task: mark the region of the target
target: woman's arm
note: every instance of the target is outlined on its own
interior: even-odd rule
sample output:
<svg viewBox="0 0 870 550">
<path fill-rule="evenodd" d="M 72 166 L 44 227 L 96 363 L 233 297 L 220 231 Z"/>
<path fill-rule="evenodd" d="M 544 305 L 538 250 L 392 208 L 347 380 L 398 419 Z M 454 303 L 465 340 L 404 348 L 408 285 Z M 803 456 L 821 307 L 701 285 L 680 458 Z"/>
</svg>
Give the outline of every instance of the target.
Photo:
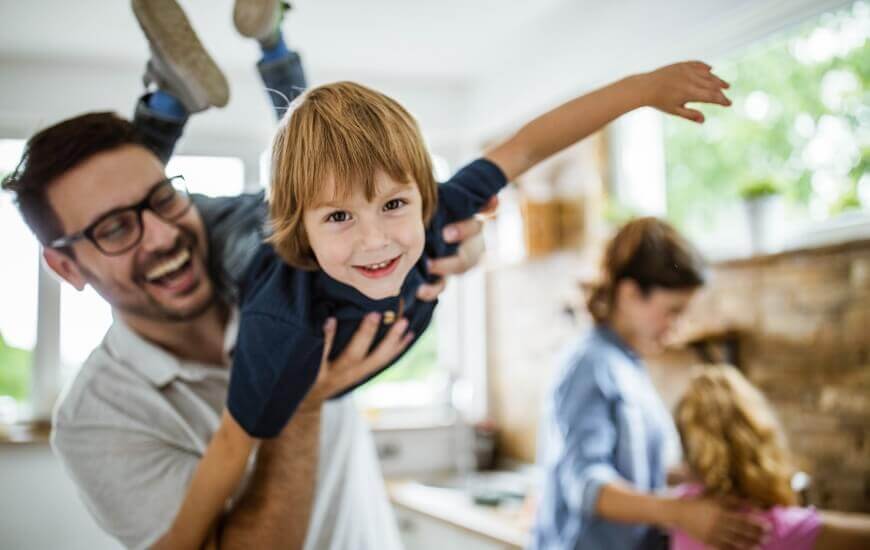
<svg viewBox="0 0 870 550">
<path fill-rule="evenodd" d="M 729 85 L 711 73 L 711 67 L 701 62 L 684 62 L 661 68 L 652 72 L 628 77 L 570 101 L 544 114 L 525 125 L 511 138 L 487 152 L 484 156 L 500 167 L 510 181 L 541 161 L 590 135 L 621 115 L 643 106 L 651 106 L 668 113 L 701 123 L 704 116 L 699 112 L 685 107 L 686 102 L 705 102 L 727 106 L 731 103 L 721 91 Z"/>
<path fill-rule="evenodd" d="M 766 523 L 750 515 L 709 499 L 684 499 L 639 492 L 622 480 L 615 480 L 601 487 L 595 509 L 598 516 L 614 522 L 654 525 L 666 531 L 674 529 L 682 531 L 712 547 L 727 550 L 739 550 L 756 548 L 764 537 L 767 530 Z"/>
</svg>

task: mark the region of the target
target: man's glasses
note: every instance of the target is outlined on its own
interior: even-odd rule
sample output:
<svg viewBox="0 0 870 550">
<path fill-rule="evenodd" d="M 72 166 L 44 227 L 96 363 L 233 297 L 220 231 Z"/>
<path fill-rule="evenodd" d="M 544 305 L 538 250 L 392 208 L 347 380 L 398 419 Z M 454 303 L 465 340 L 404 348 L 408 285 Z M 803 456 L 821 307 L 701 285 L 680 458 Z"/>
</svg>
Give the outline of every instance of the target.
<svg viewBox="0 0 870 550">
<path fill-rule="evenodd" d="M 74 234 L 58 238 L 48 244 L 52 248 L 65 248 L 82 239 L 88 239 L 105 255 L 120 255 L 136 246 L 141 240 L 143 233 L 142 212 L 147 209 L 166 221 L 172 221 L 181 217 L 189 210 L 191 202 L 183 176 L 178 175 L 161 181 L 155 184 L 144 199 L 137 204 L 113 210 L 103 215 L 84 229 Z"/>
</svg>

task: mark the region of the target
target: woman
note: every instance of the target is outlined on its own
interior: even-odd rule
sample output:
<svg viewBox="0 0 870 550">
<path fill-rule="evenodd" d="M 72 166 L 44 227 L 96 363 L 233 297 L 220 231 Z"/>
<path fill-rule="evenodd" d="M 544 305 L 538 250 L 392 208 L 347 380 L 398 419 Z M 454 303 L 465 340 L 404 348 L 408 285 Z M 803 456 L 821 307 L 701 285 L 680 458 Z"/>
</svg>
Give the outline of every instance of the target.
<svg viewBox="0 0 870 550">
<path fill-rule="evenodd" d="M 753 548 L 765 534 L 764 522 L 706 499 L 681 499 L 656 493 L 666 486 L 665 450 L 671 441 L 676 445 L 676 430 L 650 379 L 640 355 L 661 349 L 666 334 L 704 280 L 704 263 L 695 250 L 669 225 L 652 217 L 629 222 L 608 242 L 603 262 L 601 283 L 590 293 L 587 305 L 596 325 L 567 351 L 554 388 L 542 428 L 539 458 L 547 472 L 531 547 L 539 549 L 609 549 L 664 548 L 664 530 L 678 528 L 714 547 L 733 549 Z"/>
<path fill-rule="evenodd" d="M 795 470 L 782 429 L 764 397 L 741 373 L 731 366 L 721 365 L 701 368 L 695 375 L 676 409 L 676 418 L 688 465 L 698 482 L 680 486 L 679 493 L 688 496 L 703 494 L 741 498 L 763 509 L 763 514 L 771 526 L 770 538 L 764 550 L 870 549 L 870 518 L 860 515 L 825 512 L 797 506 L 798 499 L 789 482 Z M 703 546 L 687 534 L 677 531 L 672 536 L 671 550 L 702 550 Z"/>
</svg>

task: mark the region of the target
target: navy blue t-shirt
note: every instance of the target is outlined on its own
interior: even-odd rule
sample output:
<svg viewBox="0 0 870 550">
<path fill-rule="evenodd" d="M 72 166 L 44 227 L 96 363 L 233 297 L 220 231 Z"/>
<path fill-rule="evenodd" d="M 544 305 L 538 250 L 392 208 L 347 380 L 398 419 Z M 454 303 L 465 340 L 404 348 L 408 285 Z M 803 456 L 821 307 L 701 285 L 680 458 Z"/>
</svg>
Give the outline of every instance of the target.
<svg viewBox="0 0 870 550">
<path fill-rule="evenodd" d="M 324 343 L 322 327 L 329 316 L 337 318 L 337 330 L 331 354 L 333 358 L 339 356 L 367 313 L 393 311 L 395 320 L 406 317 L 416 340 L 430 323 L 436 302 L 427 302 L 416 299 L 417 287 L 430 279 L 425 259 L 455 254 L 456 246 L 445 243 L 441 235 L 444 225 L 472 217 L 508 182 L 500 168 L 487 159 L 478 159 L 462 169 L 448 181 L 438 186 L 438 207 L 426 231 L 426 245 L 422 257 L 409 272 L 398 296 L 374 301 L 354 288 L 334 280 L 321 270 L 305 271 L 286 265 L 269 244 L 261 244 L 250 264 L 242 284 L 239 336 L 234 351 L 227 407 L 234 418 L 252 437 L 267 438 L 278 435 L 315 381 L 320 365 Z M 373 345 L 377 345 L 390 328 L 385 315 Z M 362 379 L 354 388 L 367 381 Z"/>
</svg>

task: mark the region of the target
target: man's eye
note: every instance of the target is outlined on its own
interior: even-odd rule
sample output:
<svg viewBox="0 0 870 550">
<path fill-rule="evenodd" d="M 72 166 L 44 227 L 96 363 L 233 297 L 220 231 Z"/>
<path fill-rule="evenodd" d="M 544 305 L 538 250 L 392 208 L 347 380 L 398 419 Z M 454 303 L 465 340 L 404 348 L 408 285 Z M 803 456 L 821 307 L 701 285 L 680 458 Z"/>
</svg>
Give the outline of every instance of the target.
<svg viewBox="0 0 870 550">
<path fill-rule="evenodd" d="M 100 227 L 96 234 L 96 238 L 104 240 L 113 240 L 123 238 L 131 231 L 131 224 L 125 219 L 120 219 L 114 220 Z"/>
<path fill-rule="evenodd" d="M 385 204 L 384 209 L 389 211 L 390 210 L 394 210 L 402 207 L 408 203 L 403 199 L 392 199 Z"/>
<path fill-rule="evenodd" d="M 327 221 L 331 222 L 340 223 L 347 221 L 350 219 L 349 213 L 344 211 L 338 211 L 331 214 L 327 217 Z"/>
</svg>

